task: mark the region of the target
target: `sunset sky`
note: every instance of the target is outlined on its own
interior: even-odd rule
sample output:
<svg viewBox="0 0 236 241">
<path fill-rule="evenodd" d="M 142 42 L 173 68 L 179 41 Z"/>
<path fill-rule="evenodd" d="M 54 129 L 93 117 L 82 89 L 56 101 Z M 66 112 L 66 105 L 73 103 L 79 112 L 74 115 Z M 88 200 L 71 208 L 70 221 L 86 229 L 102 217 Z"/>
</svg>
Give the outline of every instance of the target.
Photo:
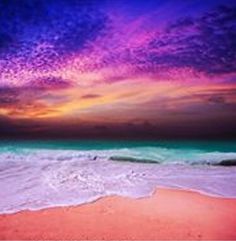
<svg viewBox="0 0 236 241">
<path fill-rule="evenodd" d="M 5 136 L 11 135 L 42 134 L 64 132 L 72 133 L 89 132 L 106 132 L 106 128 L 116 131 L 122 130 L 130 133 L 139 131 L 143 132 L 155 130 L 155 135 L 181 131 L 186 133 L 204 132 L 212 127 L 212 132 L 217 132 L 221 135 L 235 133 L 234 126 L 236 119 L 236 1 L 198 0 L 194 1 L 146 0 L 89 1 L 69 0 L 1 0 L 0 5 L 0 135 Z"/>
</svg>

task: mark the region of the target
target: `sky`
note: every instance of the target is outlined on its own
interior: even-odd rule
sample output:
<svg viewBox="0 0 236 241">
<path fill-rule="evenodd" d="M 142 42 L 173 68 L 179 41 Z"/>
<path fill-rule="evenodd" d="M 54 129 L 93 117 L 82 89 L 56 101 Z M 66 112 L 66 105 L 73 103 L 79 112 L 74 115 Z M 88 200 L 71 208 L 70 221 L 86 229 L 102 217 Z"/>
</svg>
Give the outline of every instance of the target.
<svg viewBox="0 0 236 241">
<path fill-rule="evenodd" d="M 236 116 L 236 1 L 198 0 L 188 1 L 160 0 L 98 1 L 82 0 L 0 0 L 0 137 L 11 136 L 66 136 L 70 137 L 89 136 L 153 136 L 157 137 L 194 136 L 216 136 L 221 137 L 236 136 L 235 124 Z"/>
</svg>

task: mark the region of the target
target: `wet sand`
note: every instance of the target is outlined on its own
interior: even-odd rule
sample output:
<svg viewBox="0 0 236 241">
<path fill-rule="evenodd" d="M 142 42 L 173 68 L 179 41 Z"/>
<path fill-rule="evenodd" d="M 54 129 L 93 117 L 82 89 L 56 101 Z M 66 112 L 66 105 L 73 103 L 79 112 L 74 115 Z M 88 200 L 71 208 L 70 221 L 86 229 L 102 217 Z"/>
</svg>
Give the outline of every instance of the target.
<svg viewBox="0 0 236 241">
<path fill-rule="evenodd" d="M 107 240 L 116 239 L 120 240 L 124 239 L 128 240 L 147 239 L 189 239 L 199 240 L 204 239 L 225 240 L 236 239 L 236 199 L 228 199 L 211 197 L 193 192 L 158 188 L 153 196 L 140 199 L 136 199 L 114 196 L 102 198 L 96 202 L 73 207 L 64 207 L 52 208 L 36 211 L 23 211 L 13 214 L 8 214 L 0 215 L 0 239 L 21 239 L 90 239 Z"/>
</svg>

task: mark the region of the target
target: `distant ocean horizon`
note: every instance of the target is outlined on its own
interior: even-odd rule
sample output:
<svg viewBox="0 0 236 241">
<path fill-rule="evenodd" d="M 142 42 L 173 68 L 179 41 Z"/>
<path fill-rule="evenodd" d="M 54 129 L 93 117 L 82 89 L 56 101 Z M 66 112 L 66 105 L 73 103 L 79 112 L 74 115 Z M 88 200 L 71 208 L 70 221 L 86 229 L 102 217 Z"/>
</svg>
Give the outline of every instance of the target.
<svg viewBox="0 0 236 241">
<path fill-rule="evenodd" d="M 236 198 L 236 192 L 235 188 L 236 178 L 236 141 L 211 141 L 175 140 L 169 141 L 165 140 L 159 141 L 113 140 L 11 140 L 0 141 L 0 183 L 1 187 L 0 194 L 0 213 L 9 213 L 29 209 L 40 209 L 48 207 L 74 205 L 90 202 L 104 196 L 113 195 L 127 196 L 136 198 L 150 195 L 158 187 L 174 188 L 195 191 L 219 197 Z"/>
</svg>

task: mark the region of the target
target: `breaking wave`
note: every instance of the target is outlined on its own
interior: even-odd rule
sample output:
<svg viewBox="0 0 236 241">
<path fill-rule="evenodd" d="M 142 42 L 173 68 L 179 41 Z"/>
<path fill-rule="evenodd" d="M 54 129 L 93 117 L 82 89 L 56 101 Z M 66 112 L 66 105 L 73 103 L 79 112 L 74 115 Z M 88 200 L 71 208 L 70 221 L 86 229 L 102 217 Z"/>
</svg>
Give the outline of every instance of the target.
<svg viewBox="0 0 236 241">
<path fill-rule="evenodd" d="M 39 209 L 48 207 L 74 205 L 90 202 L 102 197 L 109 195 L 119 195 L 132 197 L 136 198 L 151 195 L 157 186 L 164 187 L 198 191 L 206 194 L 221 197 L 236 197 L 236 191 L 235 187 L 236 179 L 236 168 L 235 164 L 236 156 L 236 152 L 232 151 L 211 151 L 199 149 L 172 148 L 160 147 L 139 147 L 78 150 L 45 149 L 31 148 L 9 148 L 1 149 L 0 154 L 0 203 L 0 212 L 5 213 L 14 212 L 27 209 Z"/>
</svg>

